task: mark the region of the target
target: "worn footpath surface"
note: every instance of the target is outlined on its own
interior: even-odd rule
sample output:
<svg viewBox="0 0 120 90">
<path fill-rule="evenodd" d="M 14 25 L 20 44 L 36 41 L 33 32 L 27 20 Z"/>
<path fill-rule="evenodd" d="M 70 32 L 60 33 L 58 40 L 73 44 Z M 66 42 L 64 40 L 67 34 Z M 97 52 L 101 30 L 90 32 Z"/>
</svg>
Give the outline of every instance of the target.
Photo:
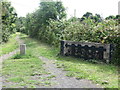
<svg viewBox="0 0 120 90">
<path fill-rule="evenodd" d="M 75 79 L 77 78 L 71 77 L 67 77 L 66 74 L 67 71 L 63 71 L 61 68 L 57 68 L 57 66 L 55 64 L 55 60 L 50 60 L 44 57 L 40 56 L 39 58 L 45 63 L 44 66 L 45 69 L 52 74 L 55 75 L 54 79 L 53 77 L 51 81 L 55 82 L 57 84 L 49 87 L 50 88 L 103 88 L 101 86 L 94 84 L 90 81 L 88 80 L 83 79 L 79 80 Z"/>
<path fill-rule="evenodd" d="M 7 54 L 5 54 L 1 56 L 0 57 L 0 71 L 1 73 L 2 71 L 2 64 L 3 60 L 5 60 L 11 57 L 15 54 L 20 51 L 19 48 Z M 3 77 L 0 72 L 0 88 L 0 90 L 1 90 L 3 81 L 2 78 Z M 20 39 L 18 35 L 16 38 L 16 40 L 17 40 L 19 44 L 23 44 L 24 42 L 21 40 Z"/>
<path fill-rule="evenodd" d="M 39 58 L 45 63 L 43 67 L 44 67 L 46 71 L 51 73 L 51 74 L 55 76 L 56 77 L 51 78 L 49 81 L 53 83 L 52 85 L 48 86 L 39 86 L 38 84 L 36 88 L 102 88 L 102 87 L 96 84 L 93 84 L 91 81 L 83 79 L 77 80 L 76 78 L 72 77 L 67 77 L 66 75 L 67 71 L 65 71 L 61 68 L 57 68 L 56 64 L 55 66 L 55 61 L 57 60 L 50 60 L 44 57 L 40 56 Z M 14 50 L 16 51 L 11 52 L 8 54 L 6 54 L 1 57 L 0 56 L 0 60 L 1 64 L 0 65 L 2 65 L 2 61 L 9 58 L 15 54 L 20 50 L 18 49 Z M 2 76 L 0 74 L 0 84 L 1 86 L 3 81 L 3 84 L 5 84 L 4 80 L 4 76 L 2 81 Z M 19 36 L 16 37 L 18 38 L 16 38 L 19 44 L 23 44 L 24 42 L 19 39 Z M 34 77 L 34 79 L 38 80 L 37 78 L 39 77 Z M 46 76 L 42 76 L 40 77 L 44 77 Z M 1 87 L 2 89 L 2 86 Z"/>
</svg>

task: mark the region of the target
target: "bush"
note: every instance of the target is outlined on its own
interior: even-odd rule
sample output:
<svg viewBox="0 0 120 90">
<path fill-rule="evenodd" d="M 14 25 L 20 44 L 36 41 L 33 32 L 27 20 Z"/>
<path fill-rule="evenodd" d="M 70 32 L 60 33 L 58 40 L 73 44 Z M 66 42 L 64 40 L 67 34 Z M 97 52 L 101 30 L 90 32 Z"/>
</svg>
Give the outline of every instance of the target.
<svg viewBox="0 0 120 90">
<path fill-rule="evenodd" d="M 3 9 L 2 13 L 1 17 L 2 15 L 2 42 L 7 42 L 9 38 L 10 34 L 14 33 L 15 31 L 15 23 L 14 25 L 16 18 L 17 14 L 16 14 L 14 9 L 11 5 L 11 3 L 6 1 L 7 0 L 2 0 L 2 3 L 0 2 L 2 5 L 2 11 Z"/>
<path fill-rule="evenodd" d="M 115 50 L 113 55 L 113 59 L 111 61 L 112 64 L 116 64 L 116 65 L 120 66 L 120 36 L 118 37 L 114 40 L 116 47 L 115 45 Z"/>
</svg>

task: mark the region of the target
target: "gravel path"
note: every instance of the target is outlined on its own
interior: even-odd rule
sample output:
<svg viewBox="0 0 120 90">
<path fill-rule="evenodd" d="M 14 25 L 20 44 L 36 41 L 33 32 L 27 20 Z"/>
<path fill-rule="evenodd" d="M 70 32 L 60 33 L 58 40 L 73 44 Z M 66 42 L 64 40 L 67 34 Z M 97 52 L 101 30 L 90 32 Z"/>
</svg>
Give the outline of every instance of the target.
<svg viewBox="0 0 120 90">
<path fill-rule="evenodd" d="M 11 57 L 15 54 L 20 51 L 19 48 L 7 54 L 5 54 L 1 56 L 0 57 L 0 71 L 2 71 L 2 64 L 3 60 L 5 60 Z M 19 36 L 16 36 L 16 40 L 18 41 L 18 44 L 22 44 L 25 43 L 21 40 L 20 40 Z M 3 83 L 1 72 L 0 74 L 0 90 L 2 89 L 2 81 Z"/>
<path fill-rule="evenodd" d="M 44 67 L 47 71 L 56 76 L 56 77 L 52 79 L 52 81 L 57 83 L 58 84 L 48 87 L 51 88 L 103 88 L 101 86 L 94 84 L 90 81 L 88 80 L 83 79 L 79 80 L 78 80 L 73 77 L 67 77 L 66 75 L 67 71 L 63 71 L 62 69 L 58 68 L 57 69 L 55 63 L 54 65 L 55 61 L 56 60 L 50 60 L 44 57 L 40 56 L 39 58 L 45 63 Z"/>
</svg>

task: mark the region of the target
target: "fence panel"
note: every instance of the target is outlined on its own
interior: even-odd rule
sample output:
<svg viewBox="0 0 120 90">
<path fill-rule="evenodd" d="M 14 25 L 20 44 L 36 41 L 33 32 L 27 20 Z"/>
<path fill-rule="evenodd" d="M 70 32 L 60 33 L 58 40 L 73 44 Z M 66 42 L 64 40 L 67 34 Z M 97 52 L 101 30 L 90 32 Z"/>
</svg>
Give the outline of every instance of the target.
<svg viewBox="0 0 120 90">
<path fill-rule="evenodd" d="M 87 42 L 88 43 L 84 42 L 80 42 L 68 41 L 61 41 L 61 52 L 60 50 L 61 55 L 68 56 L 72 56 L 85 59 L 86 60 L 94 59 L 99 60 L 105 62 L 110 62 L 111 58 L 112 58 L 111 54 L 113 53 L 113 45 L 109 44 L 95 43 L 91 42 L 93 43 Z"/>
</svg>

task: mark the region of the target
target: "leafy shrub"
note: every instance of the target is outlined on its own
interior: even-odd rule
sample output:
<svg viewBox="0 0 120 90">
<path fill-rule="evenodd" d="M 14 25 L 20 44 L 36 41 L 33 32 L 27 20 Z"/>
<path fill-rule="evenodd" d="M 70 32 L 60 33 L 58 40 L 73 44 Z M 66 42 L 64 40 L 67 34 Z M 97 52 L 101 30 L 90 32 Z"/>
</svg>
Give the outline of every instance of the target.
<svg viewBox="0 0 120 90">
<path fill-rule="evenodd" d="M 116 37 L 115 41 L 114 39 L 115 46 L 116 44 L 115 50 L 113 56 L 113 60 L 112 58 L 111 63 L 115 64 L 119 66 L 120 66 L 120 35 L 119 37 Z"/>
<path fill-rule="evenodd" d="M 16 18 L 17 14 L 16 14 L 14 9 L 11 5 L 11 3 L 6 1 L 7 0 L 4 0 L 0 1 L 0 2 L 2 6 L 2 16 L 1 14 L 2 18 L 2 42 L 7 42 L 9 38 L 10 34 L 14 33 L 15 31 L 15 23 L 14 25 Z"/>
<path fill-rule="evenodd" d="M 50 19 L 49 24 L 46 28 L 46 32 L 44 33 L 48 36 L 46 36 L 46 40 L 49 42 L 46 42 L 55 46 L 59 46 L 59 42 L 64 39 L 64 30 L 69 24 L 69 22 L 65 21 L 61 21 L 63 20 L 59 21 L 51 20 Z"/>
</svg>

